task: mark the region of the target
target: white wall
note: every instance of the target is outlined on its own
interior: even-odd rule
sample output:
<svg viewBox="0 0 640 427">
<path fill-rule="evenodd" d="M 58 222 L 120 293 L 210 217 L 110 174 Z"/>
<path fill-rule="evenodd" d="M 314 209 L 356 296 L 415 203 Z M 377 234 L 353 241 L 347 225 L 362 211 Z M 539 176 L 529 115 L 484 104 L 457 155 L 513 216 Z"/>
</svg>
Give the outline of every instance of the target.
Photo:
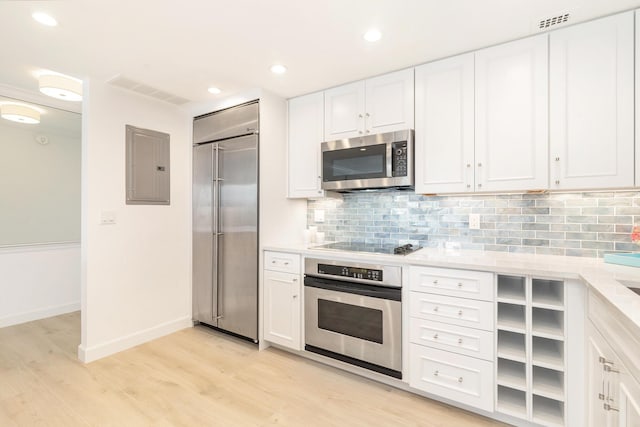
<svg viewBox="0 0 640 427">
<path fill-rule="evenodd" d="M 191 168 L 191 116 L 173 105 L 129 93 L 94 80 L 85 84 L 83 114 L 82 311 L 83 320 L 82 342 L 79 348 L 79 359 L 88 362 L 122 350 L 191 325 Z M 125 124 L 170 133 L 171 189 L 171 206 L 125 205 Z M 101 211 L 114 211 L 116 216 L 116 225 L 100 225 Z"/>
<path fill-rule="evenodd" d="M 35 245 L 29 246 L 0 248 L 0 327 L 2 327 L 57 315 L 78 310 L 80 306 L 80 244 L 53 244 L 51 245 Z"/>
</svg>

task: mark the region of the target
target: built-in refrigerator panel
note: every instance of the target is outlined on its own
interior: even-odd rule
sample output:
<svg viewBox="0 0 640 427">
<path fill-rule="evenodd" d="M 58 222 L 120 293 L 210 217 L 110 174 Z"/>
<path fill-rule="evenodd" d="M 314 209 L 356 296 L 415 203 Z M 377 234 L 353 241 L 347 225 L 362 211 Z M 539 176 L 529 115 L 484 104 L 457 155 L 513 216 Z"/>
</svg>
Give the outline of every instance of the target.
<svg viewBox="0 0 640 427">
<path fill-rule="evenodd" d="M 258 309 L 258 234 L 258 193 L 257 134 L 227 140 L 218 143 L 219 204 L 218 241 L 218 306 L 219 328 L 253 339 L 257 341 Z"/>
<path fill-rule="evenodd" d="M 193 153 L 193 187 L 192 191 L 193 205 L 193 286 L 193 320 L 209 324 L 214 320 L 213 291 L 213 257 L 214 243 L 213 216 L 214 212 L 213 193 L 213 178 L 214 144 L 194 146 Z"/>
<path fill-rule="evenodd" d="M 193 139 L 195 144 L 220 140 L 241 135 L 254 133 L 258 131 L 258 121 L 259 107 L 257 102 L 250 103 L 228 108 L 217 112 L 202 116 L 196 118 L 197 127 L 194 124 Z"/>
<path fill-rule="evenodd" d="M 193 320 L 257 341 L 258 337 L 258 136 L 257 132 L 258 114 L 257 103 L 252 103 L 197 118 L 194 123 L 193 194 Z M 223 140 L 211 140 L 221 136 Z M 237 131 L 246 132 L 238 136 Z"/>
</svg>

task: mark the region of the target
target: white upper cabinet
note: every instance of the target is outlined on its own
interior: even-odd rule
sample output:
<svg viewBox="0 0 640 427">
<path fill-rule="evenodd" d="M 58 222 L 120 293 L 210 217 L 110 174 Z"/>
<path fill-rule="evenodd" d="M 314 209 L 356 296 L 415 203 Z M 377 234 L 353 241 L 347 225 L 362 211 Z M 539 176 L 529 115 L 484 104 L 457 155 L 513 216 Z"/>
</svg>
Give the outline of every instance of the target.
<svg viewBox="0 0 640 427">
<path fill-rule="evenodd" d="M 551 118 L 550 139 L 551 189 L 567 189 L 625 187 L 634 186 L 634 16 L 632 11 L 555 31 L 550 36 L 550 114 Z"/>
<path fill-rule="evenodd" d="M 414 120 L 414 86 L 413 69 L 408 69 L 341 86 L 325 91 L 325 130 L 324 139 L 328 141 L 370 134 L 388 132 L 413 128 Z"/>
<path fill-rule="evenodd" d="M 321 188 L 321 145 L 324 135 L 324 93 L 318 92 L 288 100 L 289 119 L 288 124 L 289 128 L 288 143 L 288 198 L 304 198 L 323 197 L 324 193 Z"/>
<path fill-rule="evenodd" d="M 544 189 L 548 187 L 548 36 L 544 34 L 476 51 L 475 154 L 476 191 L 516 191 Z"/>
<path fill-rule="evenodd" d="M 475 190 L 474 175 L 474 54 L 470 53 L 416 67 L 415 73 L 415 163 L 416 167 L 415 188 L 416 193 L 433 193 L 464 192 Z"/>
<path fill-rule="evenodd" d="M 635 42 L 636 59 L 635 70 L 635 90 L 636 112 L 635 117 L 636 123 L 635 127 L 640 133 L 640 11 L 636 11 L 636 29 L 635 33 L 636 37 Z M 635 151 L 635 185 L 640 187 L 640 134 L 636 138 L 638 147 Z"/>
</svg>

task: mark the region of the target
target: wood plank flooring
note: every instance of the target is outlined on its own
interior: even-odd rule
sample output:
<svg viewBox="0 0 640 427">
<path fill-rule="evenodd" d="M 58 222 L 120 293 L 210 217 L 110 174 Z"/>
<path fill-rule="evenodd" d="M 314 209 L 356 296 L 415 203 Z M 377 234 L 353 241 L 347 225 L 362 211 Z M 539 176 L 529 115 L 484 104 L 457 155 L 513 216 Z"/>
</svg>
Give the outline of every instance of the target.
<svg viewBox="0 0 640 427">
<path fill-rule="evenodd" d="M 274 349 L 258 352 L 255 346 L 201 327 L 188 329 L 86 365 L 76 359 L 80 327 L 79 312 L 0 329 L 0 426 L 259 426 L 415 426 L 438 427 L 496 426 L 503 424 Z"/>
</svg>

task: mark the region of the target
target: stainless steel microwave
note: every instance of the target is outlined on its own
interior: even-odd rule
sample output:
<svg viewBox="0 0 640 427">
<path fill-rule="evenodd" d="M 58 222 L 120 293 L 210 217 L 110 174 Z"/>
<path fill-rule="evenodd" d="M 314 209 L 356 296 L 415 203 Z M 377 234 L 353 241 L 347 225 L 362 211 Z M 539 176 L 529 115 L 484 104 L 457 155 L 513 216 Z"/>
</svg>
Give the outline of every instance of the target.
<svg viewBox="0 0 640 427">
<path fill-rule="evenodd" d="M 369 189 L 414 189 L 414 130 L 406 130 L 326 142 L 321 143 L 322 165 L 322 189 L 341 192 Z"/>
</svg>

